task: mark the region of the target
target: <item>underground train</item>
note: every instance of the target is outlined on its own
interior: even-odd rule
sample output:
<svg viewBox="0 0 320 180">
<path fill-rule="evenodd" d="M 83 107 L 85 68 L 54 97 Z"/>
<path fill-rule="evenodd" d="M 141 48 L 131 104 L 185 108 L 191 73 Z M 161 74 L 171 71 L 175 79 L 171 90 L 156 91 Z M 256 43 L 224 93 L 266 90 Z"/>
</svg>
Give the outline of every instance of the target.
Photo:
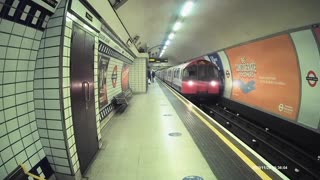
<svg viewBox="0 0 320 180">
<path fill-rule="evenodd" d="M 194 60 L 157 72 L 157 76 L 162 80 L 185 96 L 188 97 L 204 98 L 207 97 L 215 97 L 219 96 L 222 91 L 222 84 L 220 75 L 219 77 L 219 72 L 217 66 L 211 62 L 206 60 Z"/>
</svg>

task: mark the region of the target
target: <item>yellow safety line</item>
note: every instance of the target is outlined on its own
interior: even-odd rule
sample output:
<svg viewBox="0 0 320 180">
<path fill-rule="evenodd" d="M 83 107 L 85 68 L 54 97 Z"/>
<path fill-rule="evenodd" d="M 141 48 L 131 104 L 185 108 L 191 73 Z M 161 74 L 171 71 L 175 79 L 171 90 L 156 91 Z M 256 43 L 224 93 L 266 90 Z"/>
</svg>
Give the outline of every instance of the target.
<svg viewBox="0 0 320 180">
<path fill-rule="evenodd" d="M 27 171 L 27 169 L 24 164 L 20 164 L 20 165 L 23 170 L 25 174 L 35 179 L 40 180 L 45 180 L 45 178 L 38 176 L 35 175 Z"/>
<path fill-rule="evenodd" d="M 227 145 L 250 167 L 258 176 L 264 180 L 269 180 L 273 179 L 269 176 L 263 171 L 247 156 L 239 149 L 229 140 L 217 129 L 214 127 L 204 118 L 197 112 L 196 112 L 194 108 L 192 108 L 191 111 L 204 123 L 220 138 L 223 142 Z M 166 85 L 171 92 L 184 104 L 188 107 L 188 104 L 182 99 L 173 91 Z"/>
</svg>

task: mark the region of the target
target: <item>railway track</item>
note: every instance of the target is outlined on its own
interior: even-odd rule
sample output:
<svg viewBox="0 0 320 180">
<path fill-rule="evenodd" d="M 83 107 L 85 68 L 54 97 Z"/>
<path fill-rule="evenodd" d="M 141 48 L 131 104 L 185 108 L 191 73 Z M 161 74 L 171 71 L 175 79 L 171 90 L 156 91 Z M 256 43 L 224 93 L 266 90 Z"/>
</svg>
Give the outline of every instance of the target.
<svg viewBox="0 0 320 180">
<path fill-rule="evenodd" d="M 311 179 L 320 179 L 320 157 L 315 157 L 305 152 L 293 144 L 285 140 L 273 133 L 270 129 L 262 127 L 245 118 L 241 115 L 236 112 L 234 112 L 225 107 L 223 107 L 218 103 L 214 105 L 200 104 L 199 102 L 195 102 L 198 106 L 222 125 L 266 159 L 272 164 L 275 165 L 271 168 L 277 168 L 278 169 L 291 179 Z M 269 168 L 271 167 L 261 167 L 264 168 Z"/>
</svg>

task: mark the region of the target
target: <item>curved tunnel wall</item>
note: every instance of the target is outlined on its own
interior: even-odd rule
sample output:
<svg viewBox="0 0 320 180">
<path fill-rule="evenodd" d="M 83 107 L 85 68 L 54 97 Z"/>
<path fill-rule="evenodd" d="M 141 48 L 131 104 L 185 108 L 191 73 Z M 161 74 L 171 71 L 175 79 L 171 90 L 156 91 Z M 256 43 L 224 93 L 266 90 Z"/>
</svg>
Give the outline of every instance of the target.
<svg viewBox="0 0 320 180">
<path fill-rule="evenodd" d="M 45 176 L 40 167 L 43 159 L 48 160 L 53 171 L 61 178 L 79 175 L 79 165 L 74 134 L 70 95 L 70 51 L 72 40 L 72 30 L 74 22 L 95 36 L 94 57 L 94 64 L 95 108 L 98 140 L 101 139 L 100 128 L 100 121 L 106 117 L 111 118 L 113 109 L 103 116 L 104 107 L 100 106 L 99 101 L 98 77 L 99 69 L 99 58 L 102 54 L 110 59 L 106 73 L 107 93 L 109 100 L 106 105 L 112 105 L 111 100 L 115 95 L 126 89 L 129 85 L 130 62 L 134 59 L 110 38 L 102 29 L 106 29 L 99 20 L 95 19 L 94 15 L 78 1 L 74 0 L 79 18 L 68 16 L 68 0 L 62 0 L 58 7 L 50 13 L 40 5 L 36 5 L 31 1 L 6 0 L 5 4 L 0 0 L 0 9 L 1 13 L 0 26 L 0 127 L 0 179 L 4 178 L 23 162 L 28 169 L 39 175 Z M 95 22 L 86 21 L 86 12 L 92 16 Z M 101 43 L 105 43 L 109 48 L 101 48 Z M 98 31 L 92 31 L 92 27 L 98 29 Z M 42 4 L 42 1 L 35 1 Z"/>
<path fill-rule="evenodd" d="M 320 87 L 319 81 L 320 69 L 320 30 L 319 25 L 313 25 L 276 34 L 255 40 L 207 54 L 201 57 L 217 64 L 224 79 L 224 88 L 223 97 L 221 103 L 266 128 L 295 144 L 305 151 L 317 156 L 319 149 L 319 141 L 315 141 L 320 136 L 320 95 L 319 91 Z"/>
<path fill-rule="evenodd" d="M 266 112 L 279 117 L 315 130 L 319 130 L 320 122 L 319 104 L 320 100 L 319 86 L 317 79 L 320 73 L 320 69 L 319 65 L 320 61 L 318 44 L 319 28 L 313 28 L 284 34 L 253 42 L 248 43 L 230 48 L 211 54 L 206 57 L 221 66 L 225 79 L 225 86 L 224 97 Z"/>
</svg>

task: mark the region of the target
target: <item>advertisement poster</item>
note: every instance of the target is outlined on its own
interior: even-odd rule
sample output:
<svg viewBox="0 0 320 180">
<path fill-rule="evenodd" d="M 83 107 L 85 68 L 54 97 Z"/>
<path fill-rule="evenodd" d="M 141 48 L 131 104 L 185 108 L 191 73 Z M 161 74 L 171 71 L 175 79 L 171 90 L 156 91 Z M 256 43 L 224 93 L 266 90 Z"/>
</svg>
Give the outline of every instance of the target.
<svg viewBox="0 0 320 180">
<path fill-rule="evenodd" d="M 300 74 L 296 52 L 289 35 L 282 35 L 271 38 L 240 46 L 226 50 L 226 53 L 229 59 L 232 73 L 233 85 L 231 99 L 271 113 L 292 120 L 296 120 L 299 110 L 299 106 L 301 94 L 300 88 L 301 86 Z"/>
<path fill-rule="evenodd" d="M 223 85 L 225 80 L 224 67 L 223 69 L 223 64 L 220 57 L 218 53 L 212 53 L 214 54 L 209 54 L 208 56 L 211 62 L 215 64 L 218 68 L 219 72 L 219 77 L 220 75 Z"/>
<path fill-rule="evenodd" d="M 121 75 L 122 79 L 122 84 L 121 82 L 122 86 L 122 91 L 126 91 L 129 87 L 129 66 L 128 64 L 124 64 L 122 68 L 122 77 Z"/>
<path fill-rule="evenodd" d="M 107 90 L 107 74 L 108 64 L 110 59 L 101 55 L 100 54 L 99 58 L 98 75 L 99 73 L 98 77 L 99 99 L 99 105 L 100 109 L 104 108 L 108 103 Z"/>
</svg>

